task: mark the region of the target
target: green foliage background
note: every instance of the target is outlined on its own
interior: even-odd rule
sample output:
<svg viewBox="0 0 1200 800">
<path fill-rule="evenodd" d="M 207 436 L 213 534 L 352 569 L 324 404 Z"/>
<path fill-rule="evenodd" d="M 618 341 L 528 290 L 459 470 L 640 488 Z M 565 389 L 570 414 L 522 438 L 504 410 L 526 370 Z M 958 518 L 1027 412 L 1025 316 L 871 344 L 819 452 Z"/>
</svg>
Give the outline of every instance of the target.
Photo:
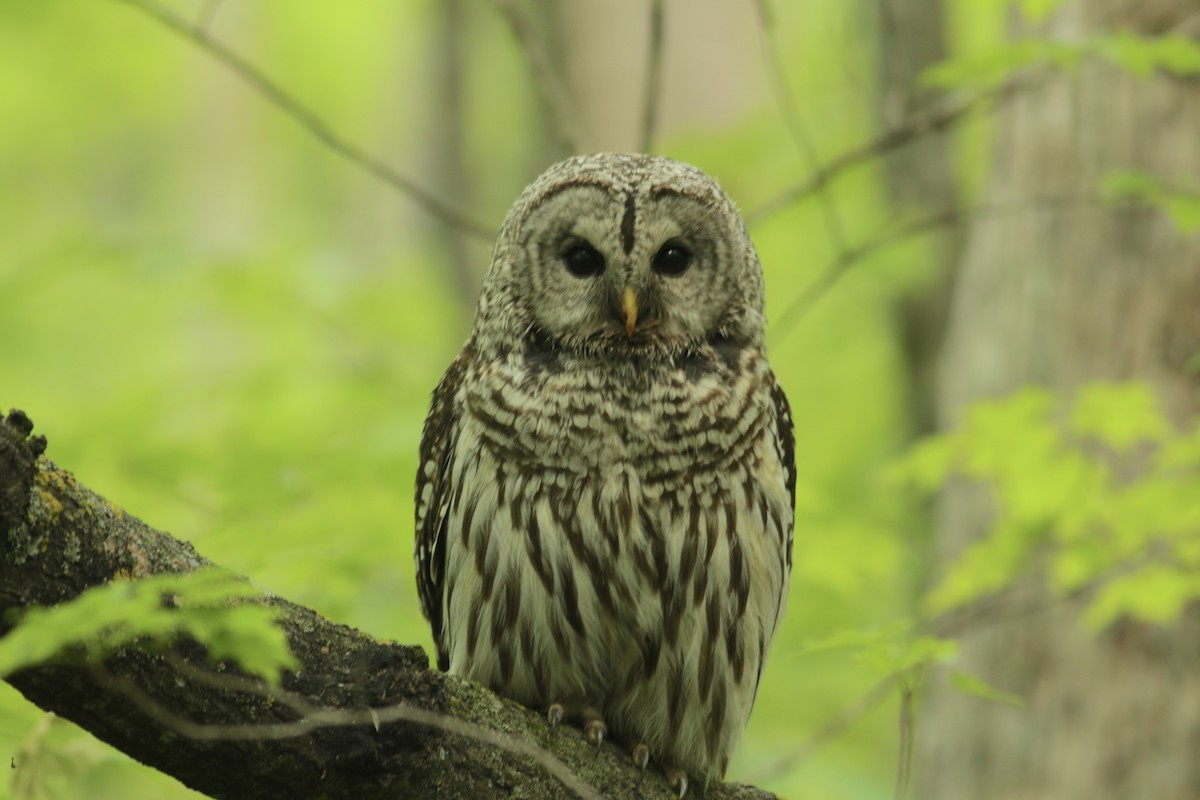
<svg viewBox="0 0 1200 800">
<path fill-rule="evenodd" d="M 27 410 L 50 441 L 49 456 L 132 513 L 193 543 L 211 559 L 331 618 L 386 637 L 430 645 L 411 574 L 412 488 L 417 446 L 429 393 L 465 336 L 472 311 L 456 297 L 435 223 L 328 151 L 209 58 L 117 2 L 5 1 L 0 11 L 0 296 L 0 402 Z M 793 404 L 799 444 L 797 555 L 786 626 L 774 646 L 755 714 L 731 774 L 796 797 L 890 797 L 894 772 L 895 708 L 884 705 L 794 769 L 779 774 L 770 764 L 792 753 L 831 715 L 882 677 L 838 649 L 809 652 L 808 644 L 847 628 L 889 624 L 908 615 L 914 560 L 922 555 L 903 492 L 885 487 L 880 470 L 907 438 L 903 375 L 888 307 L 894 296 L 920 278 L 921 246 L 910 244 L 861 265 L 797 325 L 771 336 L 771 358 Z M 218 8 L 214 29 L 348 136 L 418 176 L 430 146 L 423 118 L 439 100 L 429 84 L 437 4 L 372 2 L 292 8 L 276 3 Z M 527 151 L 539 104 L 523 55 L 492 6 L 470 5 L 468 157 L 478 216 L 496 227 L 519 190 L 545 166 Z M 846 3 L 778 4 L 775 34 L 819 152 L 832 156 L 874 130 L 870 24 Z M 793 143 L 759 74 L 743 114 L 715 126 L 667 128 L 657 150 L 715 173 L 742 207 L 750 210 L 806 175 L 810 166 Z M 41 713 L 0 683 L 0 756 L 32 746 L 42 766 L 25 769 L 62 797 L 183 797 L 190 793 L 63 724 L 44 729 Z M 776 318 L 835 257 L 817 206 L 801 206 L 776 215 L 752 230 L 767 273 L 769 317 Z M 834 190 L 851 238 L 865 236 L 888 220 L 879 177 L 869 167 L 847 176 Z M 170 7 L 192 15 L 201 4 L 177 2 Z M 481 276 L 488 252 L 473 248 Z"/>
<path fill-rule="evenodd" d="M 418 441 L 430 391 L 464 339 L 473 312 L 454 284 L 441 230 L 409 202 L 329 152 L 225 69 L 120 2 L 73 0 L 0 0 L 0 403 L 25 409 L 50 440 L 49 456 L 93 489 L 255 583 L 378 636 L 430 645 L 412 577 L 412 487 Z M 896 331 L 894 302 L 928 281 L 929 242 L 900 242 L 859 263 L 807 313 L 769 331 L 771 359 L 793 405 L 798 445 L 796 563 L 785 626 L 773 648 L 754 715 L 730 775 L 794 797 L 877 798 L 893 796 L 899 691 L 808 756 L 783 767 L 824 723 L 887 677 L 953 658 L 953 643 L 921 637 L 911 624 L 927 568 L 922 494 L 960 467 L 977 439 L 934 441 L 893 466 L 911 436 L 907 378 Z M 440 101 L 429 77 L 437 52 L 437 3 L 362 0 L 353 4 L 228 3 L 217 9 L 213 29 L 355 141 L 428 184 L 432 113 Z M 544 117 L 524 56 L 490 3 L 468 2 L 466 151 L 475 216 L 496 227 L 519 190 L 548 164 L 530 145 Z M 831 158 L 879 130 L 874 82 L 877 21 L 855 3 L 776 3 L 772 30 L 817 153 Z M 0 795 L 76 798 L 196 796 L 65 724 L 52 722 L 0 682 L 0 756 L 22 762 Z M 655 149 L 713 172 L 744 209 L 752 210 L 805 177 L 814 166 L 791 138 L 770 93 L 766 67 L 742 77 L 743 110 L 715 124 L 669 123 Z M 767 274 L 769 319 L 780 319 L 837 257 L 820 206 L 810 202 L 786 209 L 751 227 Z M 942 85 L 988 84 L 993 74 L 1057 55 L 995 48 L 1006 3 L 950 3 L 953 42 L 961 56 L 931 78 Z M 844 175 L 830 190 L 852 245 L 897 222 L 876 164 Z M 1112 178 L 1106 192 L 1159 204 L 1191 226 L 1194 197 L 1129 174 Z M 987 127 L 973 124 L 956 140 L 962 183 L 969 190 L 985 178 Z M 1112 562 L 1067 541 L 1062 561 L 1086 577 Z M 965 675 L 961 687 L 992 699 L 1015 700 Z M 668 42 L 666 70 L 674 47 L 709 48 L 720 58 L 721 42 Z M 962 602 L 952 578 L 929 603 Z M 478 281 L 487 262 L 487 247 L 470 244 Z M 1012 419 L 1003 436 L 1044 430 Z M 1139 399 L 1125 396 L 1119 412 L 1139 419 Z M 169 7 L 193 17 L 203 4 L 178 0 Z M 1004 482 L 1004 463 L 973 477 Z M 1053 3 L 1023 2 L 1024 13 L 1044 14 Z M 1023 532 L 999 549 L 1031 541 Z"/>
</svg>

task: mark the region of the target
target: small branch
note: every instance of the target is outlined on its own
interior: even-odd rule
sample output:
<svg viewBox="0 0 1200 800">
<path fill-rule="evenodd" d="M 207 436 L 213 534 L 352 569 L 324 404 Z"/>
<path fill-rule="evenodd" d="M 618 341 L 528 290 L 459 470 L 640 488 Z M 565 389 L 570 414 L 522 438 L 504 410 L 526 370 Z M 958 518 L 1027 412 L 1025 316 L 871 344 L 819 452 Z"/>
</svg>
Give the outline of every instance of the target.
<svg viewBox="0 0 1200 800">
<path fill-rule="evenodd" d="M 845 152 L 815 169 L 807 179 L 777 195 L 746 215 L 747 223 L 754 225 L 819 191 L 848 169 L 906 144 L 921 136 L 946 129 L 975 111 L 988 107 L 995 107 L 1029 83 L 1025 81 L 1013 81 L 996 89 L 981 93 L 965 101 L 941 110 L 911 115 L 898 125 L 886 131 L 873 139 Z"/>
<path fill-rule="evenodd" d="M 935 231 L 960 219 L 962 212 L 956 209 L 950 209 L 915 218 L 871 238 L 856 246 L 843 250 L 831 265 L 807 286 L 785 309 L 769 332 L 774 336 L 781 337 L 787 334 L 845 275 L 854 266 L 872 254 L 898 242 Z"/>
<path fill-rule="evenodd" d="M 823 746 L 848 728 L 875 708 L 890 695 L 897 678 L 894 674 L 886 677 L 865 693 L 845 706 L 813 733 L 792 752 L 749 774 L 746 778 L 756 784 L 764 783 L 789 773 L 808 759 Z"/>
<path fill-rule="evenodd" d="M 901 678 L 898 682 L 901 690 L 899 716 L 899 735 L 897 777 L 895 791 L 895 800 L 903 800 L 907 792 L 910 779 L 913 751 L 912 732 L 914 720 L 914 697 L 915 687 L 909 682 L 915 678 L 910 674 Z"/>
<path fill-rule="evenodd" d="M 650 153 L 652 148 L 657 126 L 662 64 L 663 42 L 663 0 L 650 0 L 649 35 L 649 45 L 648 62 L 644 88 L 643 107 L 640 141 L 640 150 L 644 153 Z"/>
<path fill-rule="evenodd" d="M 848 272 L 852 267 L 871 255 L 903 241 L 934 232 L 941 228 L 957 223 L 966 218 L 977 219 L 1023 213 L 1033 213 L 1050 208 L 1096 205 L 1100 200 L 1094 195 L 1035 198 L 1022 202 L 962 209 L 946 209 L 913 218 L 897 226 L 885 230 L 859 244 L 844 251 L 788 305 L 770 329 L 771 336 L 785 336 Z"/>
<path fill-rule="evenodd" d="M 773 35 L 768 0 L 756 0 L 763 42 L 773 89 L 781 115 L 790 134 L 802 156 L 807 161 L 809 169 L 816 168 L 820 162 L 815 146 L 804 125 L 787 83 L 782 57 Z M 814 190 L 818 195 L 831 244 L 840 257 L 846 249 L 845 229 L 830 190 L 829 182 L 825 181 L 816 186 Z"/>
<path fill-rule="evenodd" d="M 430 72 L 440 100 L 430 114 L 428 128 L 431 134 L 429 144 L 432 155 L 434 180 L 444 195 L 457 203 L 468 203 L 472 195 L 472 186 L 465 163 L 467 125 L 464 92 L 471 51 L 467 46 L 468 30 L 468 17 L 465 0 L 442 0 L 437 7 L 437 25 L 435 54 L 431 56 Z M 439 232 L 450 266 L 451 282 L 462 311 L 472 313 L 479 293 L 478 254 L 452 229 L 443 227 Z"/>
<path fill-rule="evenodd" d="M 564 145 L 569 152 L 578 153 L 582 138 L 575 122 L 577 115 L 566 88 L 551 65 L 549 59 L 539 45 L 527 20 L 512 0 L 493 0 L 495 5 L 508 22 L 516 40 L 528 59 L 538 85 L 551 109 Z"/>
<path fill-rule="evenodd" d="M 334 131 L 316 112 L 304 105 L 266 75 L 224 44 L 207 33 L 203 18 L 195 25 L 151 0 L 112 0 L 135 8 L 180 37 L 191 42 L 232 71 L 248 85 L 330 149 L 394 189 L 406 195 L 433 217 L 472 236 L 488 242 L 494 240 L 494 231 L 396 171 L 376 157 Z"/>
<path fill-rule="evenodd" d="M 204 0 L 204 1 L 193 28 L 196 32 L 204 34 L 210 27 L 217 11 L 223 0 Z"/>
</svg>

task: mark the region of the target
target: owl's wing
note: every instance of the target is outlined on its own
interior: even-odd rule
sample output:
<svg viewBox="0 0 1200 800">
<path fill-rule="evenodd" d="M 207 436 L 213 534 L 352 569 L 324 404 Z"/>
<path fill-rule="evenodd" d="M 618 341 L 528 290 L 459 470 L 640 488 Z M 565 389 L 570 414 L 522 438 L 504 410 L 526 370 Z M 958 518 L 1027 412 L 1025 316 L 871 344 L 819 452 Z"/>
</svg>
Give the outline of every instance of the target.
<svg viewBox="0 0 1200 800">
<path fill-rule="evenodd" d="M 793 525 L 788 525 L 786 548 L 786 564 L 789 574 L 792 566 L 793 536 L 795 504 L 796 471 L 795 462 L 795 442 L 793 424 L 790 407 L 785 394 L 772 372 L 769 377 L 769 387 L 775 420 L 774 441 L 784 472 L 786 484 L 789 493 L 793 518 Z"/>
<path fill-rule="evenodd" d="M 443 630 L 442 603 L 445 573 L 446 530 L 450 513 L 452 458 L 460 426 L 460 410 L 458 396 L 471 355 L 471 348 L 469 343 L 446 371 L 433 394 L 431 408 L 424 425 L 416 484 L 415 558 L 418 590 L 423 611 L 430 623 L 436 647 L 439 670 L 449 669 L 448 654 Z"/>
</svg>

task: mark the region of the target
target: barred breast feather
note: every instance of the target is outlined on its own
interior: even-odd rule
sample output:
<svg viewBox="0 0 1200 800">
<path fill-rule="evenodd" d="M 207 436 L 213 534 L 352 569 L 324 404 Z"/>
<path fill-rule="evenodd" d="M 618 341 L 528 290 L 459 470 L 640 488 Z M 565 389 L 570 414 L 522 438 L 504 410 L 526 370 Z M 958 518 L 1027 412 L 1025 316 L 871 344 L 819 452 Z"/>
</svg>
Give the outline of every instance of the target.
<svg viewBox="0 0 1200 800">
<path fill-rule="evenodd" d="M 535 708 L 566 699 L 599 704 L 612 731 L 645 742 L 655 754 L 699 777 L 720 777 L 753 705 L 765 657 L 786 599 L 791 560 L 795 476 L 788 405 L 764 359 L 750 348 L 706 347 L 665 362 L 606 364 L 533 349 L 493 361 L 478 360 L 470 342 L 442 379 L 423 436 L 417 494 L 418 569 L 422 604 L 435 629 L 439 665 Z"/>
</svg>

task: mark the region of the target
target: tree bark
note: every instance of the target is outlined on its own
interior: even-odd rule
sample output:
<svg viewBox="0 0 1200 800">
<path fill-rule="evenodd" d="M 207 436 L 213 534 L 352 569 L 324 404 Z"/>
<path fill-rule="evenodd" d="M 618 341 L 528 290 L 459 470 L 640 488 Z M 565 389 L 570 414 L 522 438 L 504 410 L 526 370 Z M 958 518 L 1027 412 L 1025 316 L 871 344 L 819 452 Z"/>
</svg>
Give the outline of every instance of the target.
<svg viewBox="0 0 1200 800">
<path fill-rule="evenodd" d="M 328 622 L 313 611 L 272 596 L 291 647 L 302 666 L 284 678 L 283 690 L 320 711 L 320 721 L 343 714 L 341 723 L 316 722 L 309 730 L 282 738 L 254 733 L 298 720 L 296 710 L 229 668 L 213 673 L 198 645 L 183 643 L 168 653 L 131 648 L 110 653 L 100 665 L 67 659 L 26 669 L 6 678 L 31 702 L 74 722 L 120 750 L 202 792 L 218 798 L 341 797 L 465 798 L 510 797 L 559 798 L 577 795 L 549 772 L 545 753 L 534 759 L 459 733 L 467 722 L 495 739 L 548 751 L 584 784 L 607 798 L 670 796 L 662 776 L 640 774 L 623 750 L 607 743 L 598 754 L 576 729 L 551 732 L 540 714 L 503 699 L 481 687 L 431 669 L 421 648 L 377 641 L 361 631 Z M 10 630 L 13 611 L 61 603 L 117 577 L 135 579 L 156 573 L 191 571 L 209 563 L 188 544 L 153 529 L 87 489 L 41 454 L 46 441 L 29 435 L 32 425 L 22 413 L 13 411 L 0 425 L 0 621 L 0 636 Z M 712 787 L 702 795 L 716 800 L 772 797 L 751 787 L 726 784 Z M 408 708 L 449 717 L 432 725 L 390 720 L 386 710 Z"/>
<path fill-rule="evenodd" d="M 1094 194 L 1107 171 L 1133 169 L 1193 185 L 1200 172 L 1200 93 L 1196 82 L 1160 73 L 1140 79 L 1106 63 L 1090 61 L 1009 102 L 998 115 L 993 175 L 983 203 L 1030 206 L 1029 212 L 978 220 L 972 224 L 954 293 L 947 342 L 940 369 L 939 421 L 952 428 L 968 404 L 1036 383 L 1070 398 L 1081 385 L 1098 380 L 1143 380 L 1151 383 L 1178 424 L 1196 412 L 1197 377 L 1185 365 L 1200 348 L 1200 239 L 1183 235 L 1157 210 L 1100 204 L 1037 204 L 1038 198 Z M 1011 595 L 999 599 L 991 622 L 961 635 L 962 666 L 999 688 L 1022 695 L 1028 705 L 1020 710 L 966 696 L 937 681 L 931 686 L 921 721 L 918 755 L 923 785 L 919 796 L 933 800 L 969 798 L 1196 798 L 1200 789 L 1200 617 L 1194 608 L 1170 628 L 1121 622 L 1094 636 L 1085 632 L 1079 618 L 1082 602 L 1054 601 L 1042 592 L 1046 611 L 1018 615 Z M 1072 41 L 1118 27 L 1144 35 L 1162 35 L 1194 13 L 1195 5 L 1178 0 L 1100 0 L 1065 4 L 1041 27 L 1015 33 Z M 985 495 L 968 487 L 951 485 L 938 503 L 937 548 L 944 562 L 987 531 L 991 517 Z M 1041 591 L 1042 581 L 1033 577 L 1010 595 Z"/>
<path fill-rule="evenodd" d="M 898 126 L 921 105 L 933 105 L 934 93 L 920 91 L 919 78 L 925 69 L 947 58 L 946 15 L 943 0 L 868 0 L 863 11 L 879 15 L 879 106 L 885 130 Z M 895 310 L 901 353 L 905 359 L 913 433 L 926 436 L 936 428 L 936 363 L 944 337 L 955 264 L 962 246 L 961 225 L 955 224 L 930 244 L 928 272 L 920 287 L 897 299 Z M 952 131 L 942 130 L 916 137 L 903 147 L 886 152 L 883 162 L 892 205 L 903 213 L 935 212 L 958 208 L 959 201 L 951 148 Z"/>
</svg>

